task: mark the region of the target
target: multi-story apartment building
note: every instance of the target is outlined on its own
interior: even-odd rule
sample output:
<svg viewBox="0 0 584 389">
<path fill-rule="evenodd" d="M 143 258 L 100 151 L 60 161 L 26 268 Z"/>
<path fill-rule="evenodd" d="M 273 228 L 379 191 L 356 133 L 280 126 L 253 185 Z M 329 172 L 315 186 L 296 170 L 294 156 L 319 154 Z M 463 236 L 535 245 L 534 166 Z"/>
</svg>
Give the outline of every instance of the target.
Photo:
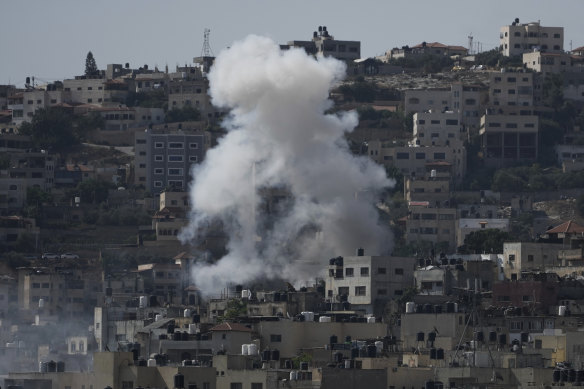
<svg viewBox="0 0 584 389">
<path fill-rule="evenodd" d="M 531 69 L 544 75 L 551 74 L 569 73 L 574 72 L 580 73 L 584 72 L 584 58 L 561 52 L 554 53 L 539 51 L 523 53 L 523 63 L 526 68 Z"/>
<path fill-rule="evenodd" d="M 463 177 L 466 173 L 466 149 L 463 147 L 455 147 L 451 145 L 443 146 L 436 145 L 426 146 L 397 146 L 390 141 L 373 140 L 368 142 L 368 151 L 371 158 L 378 163 L 388 167 L 393 166 L 399 170 L 404 176 L 424 176 L 428 170 L 445 168 L 451 172 L 452 182 L 457 185 L 462 182 Z"/>
<path fill-rule="evenodd" d="M 456 208 L 431 207 L 429 201 L 422 201 L 420 202 L 410 202 L 408 207 L 409 211 L 406 221 L 406 242 L 411 243 L 428 242 L 434 244 L 446 245 L 449 251 L 456 248 Z"/>
<path fill-rule="evenodd" d="M 165 301 L 179 303 L 182 298 L 183 277 L 180 265 L 174 264 L 153 263 L 149 264 L 139 265 L 137 270 L 144 283 L 144 292 L 150 294 L 160 297 L 159 301 Z"/>
<path fill-rule="evenodd" d="M 135 185 L 143 185 L 154 194 L 160 193 L 166 188 L 173 188 L 177 190 L 186 189 L 191 179 L 191 168 L 192 164 L 201 162 L 205 155 L 206 150 L 209 144 L 208 133 L 202 132 L 182 132 L 182 130 L 170 132 L 147 129 L 143 132 L 136 132 L 135 137 Z"/>
<path fill-rule="evenodd" d="M 420 113 L 425 112 L 440 112 L 451 111 L 455 113 L 460 124 L 464 126 L 468 131 L 477 130 L 480 122 L 480 98 L 481 88 L 477 86 L 463 85 L 460 83 L 453 83 L 450 88 L 420 89 L 410 89 L 405 91 L 404 109 L 406 113 L 416 112 Z"/>
<path fill-rule="evenodd" d="M 116 104 L 125 103 L 128 95 L 128 84 L 121 80 L 108 80 L 104 78 L 88 78 L 81 76 L 74 79 L 63 80 L 63 85 L 64 91 L 70 93 L 70 99 L 72 103 L 91 104 L 99 104 L 114 103 Z"/>
<path fill-rule="evenodd" d="M 283 49 L 288 49 L 292 47 L 299 48 L 303 48 L 308 54 L 328 56 L 341 60 L 352 61 L 360 58 L 360 41 L 345 41 L 337 40 L 331 35 L 329 33 L 326 26 L 319 26 L 317 31 L 313 31 L 313 37 L 311 41 L 290 41 L 285 45 L 279 46 Z"/>
<path fill-rule="evenodd" d="M 503 250 L 503 271 L 506 279 L 511 280 L 517 280 L 522 278 L 522 272 L 537 271 L 545 272 L 545 267 L 554 266 L 558 264 L 558 252 L 563 248 L 561 244 L 549 243 L 517 242 L 504 243 Z"/>
<path fill-rule="evenodd" d="M 101 281 L 99 272 L 92 268 L 86 268 L 49 264 L 48 266 L 33 268 L 20 268 L 18 272 L 18 303 L 20 309 L 34 311 L 41 310 L 49 315 L 61 315 L 71 317 L 80 317 L 91 313 L 97 302 L 96 293 L 100 288 Z"/>
<path fill-rule="evenodd" d="M 536 160 L 538 155 L 538 145 L 539 117 L 535 115 L 508 115 L 490 114 L 488 112 L 481 119 L 480 135 L 482 139 L 482 149 L 485 165 L 498 168 L 512 166 L 524 162 L 532 162 Z"/>
<path fill-rule="evenodd" d="M 330 260 L 326 282 L 327 297 L 332 302 L 348 301 L 356 309 L 361 309 L 373 314 L 373 305 L 378 301 L 386 301 L 400 297 L 405 289 L 413 285 L 413 274 L 415 263 L 415 258 L 383 256 L 365 256 L 363 250 L 359 249 L 356 256 L 340 257 Z"/>
<path fill-rule="evenodd" d="M 31 88 L 23 92 L 23 121 L 30 121 L 37 110 L 43 108 L 47 108 L 61 105 L 66 102 L 70 101 L 70 92 L 63 91 L 63 84 L 59 81 L 58 83 L 50 84 L 42 88 Z"/>
<path fill-rule="evenodd" d="M 534 73 L 522 72 L 491 72 L 489 75 L 489 106 L 534 106 L 534 84 L 536 76 Z"/>
<path fill-rule="evenodd" d="M 9 167 L 6 171 L 6 179 L 24 179 L 27 186 L 35 186 L 49 192 L 53 186 L 55 170 L 55 162 L 53 156 L 43 151 L 44 152 L 15 152 L 10 154 L 10 160 Z"/>
<path fill-rule="evenodd" d="M 535 50 L 539 50 L 558 53 L 563 51 L 564 41 L 564 31 L 563 27 L 545 27 L 541 26 L 540 22 L 520 23 L 517 17 L 511 25 L 501 27 L 500 32 L 500 47 L 504 56 L 514 56 Z"/>
<path fill-rule="evenodd" d="M 446 111 L 438 112 L 432 111 L 430 112 L 419 112 L 413 115 L 413 139 L 412 143 L 418 146 L 451 146 L 457 148 L 463 147 L 463 141 L 467 139 L 468 135 L 459 119 L 457 114 L 452 111 Z"/>
<path fill-rule="evenodd" d="M 134 128 L 141 127 L 147 127 L 153 125 L 164 123 L 165 114 L 163 108 L 129 107 L 121 105 L 119 106 L 98 106 L 86 104 L 75 108 L 75 113 L 84 114 L 94 112 L 99 114 L 104 120 L 104 126 L 103 130 L 110 131 L 123 131 Z"/>
</svg>

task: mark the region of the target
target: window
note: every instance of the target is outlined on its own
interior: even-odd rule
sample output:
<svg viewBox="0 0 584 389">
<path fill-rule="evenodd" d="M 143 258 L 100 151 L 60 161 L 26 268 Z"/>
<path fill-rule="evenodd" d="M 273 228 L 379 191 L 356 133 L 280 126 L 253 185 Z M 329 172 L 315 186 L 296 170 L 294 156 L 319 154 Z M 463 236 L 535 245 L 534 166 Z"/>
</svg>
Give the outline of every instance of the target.
<svg viewBox="0 0 584 389">
<path fill-rule="evenodd" d="M 345 268 L 345 276 L 348 277 L 353 277 L 354 275 L 354 269 L 352 268 Z"/>
<path fill-rule="evenodd" d="M 365 296 L 366 294 L 366 286 L 356 286 L 355 289 L 355 296 Z"/>
<path fill-rule="evenodd" d="M 339 287 L 338 290 L 338 295 L 343 296 L 348 296 L 349 292 L 349 287 Z"/>
<path fill-rule="evenodd" d="M 415 156 L 415 157 L 417 160 L 421 160 L 425 159 L 425 153 L 421 152 L 417 152 Z"/>
<path fill-rule="evenodd" d="M 40 283 L 33 283 L 32 286 L 32 288 L 40 288 Z"/>
<path fill-rule="evenodd" d="M 181 155 L 168 155 L 168 162 L 183 162 L 183 156 Z"/>
<path fill-rule="evenodd" d="M 397 275 L 403 275 L 404 273 L 403 268 L 397 268 L 394 270 L 394 274 Z"/>
<path fill-rule="evenodd" d="M 232 383 L 234 382 L 230 383 L 230 389 L 243 389 L 243 387 L 242 383 Z"/>
<path fill-rule="evenodd" d="M 377 274 L 386 274 L 386 268 L 378 268 L 377 270 Z"/>
<path fill-rule="evenodd" d="M 396 156 L 397 159 L 409 159 L 409 153 L 405 152 L 398 152 Z"/>
<path fill-rule="evenodd" d="M 532 255 L 528 255 L 527 259 L 529 263 L 530 262 L 533 262 L 534 260 L 534 256 Z"/>
<path fill-rule="evenodd" d="M 160 175 L 164 174 L 164 169 L 162 168 L 155 168 L 154 170 L 154 174 L 159 175 Z"/>
<path fill-rule="evenodd" d="M 365 277 L 369 276 L 369 268 L 367 267 L 361 267 L 360 270 L 360 275 Z"/>
<path fill-rule="evenodd" d="M 133 389 L 133 381 L 122 381 L 122 389 Z"/>
<path fill-rule="evenodd" d="M 282 336 L 279 334 L 271 334 L 270 337 L 270 342 L 281 342 L 282 340 Z"/>
<path fill-rule="evenodd" d="M 183 181 L 181 180 L 168 180 L 168 186 L 171 187 L 178 188 L 182 188 L 183 186 Z"/>
<path fill-rule="evenodd" d="M 139 163 L 139 168 L 143 168 L 142 169 L 146 168 L 146 164 L 142 163 L 140 165 Z"/>
<path fill-rule="evenodd" d="M 164 146 L 164 142 L 155 142 L 155 148 L 163 148 Z"/>
<path fill-rule="evenodd" d="M 154 187 L 162 187 L 162 182 L 160 181 L 154 181 Z"/>
<path fill-rule="evenodd" d="M 445 158 L 445 153 L 443 152 L 439 152 L 441 153 L 434 153 L 434 159 L 437 160 L 444 160 Z"/>
<path fill-rule="evenodd" d="M 458 125 L 458 120 L 456 119 L 447 119 L 446 121 L 446 125 Z"/>
<path fill-rule="evenodd" d="M 251 383 L 251 389 L 263 389 L 263 384 L 261 383 Z"/>
<path fill-rule="evenodd" d="M 155 161 L 160 162 L 164 161 L 163 160 L 163 155 L 155 155 Z"/>
<path fill-rule="evenodd" d="M 183 175 L 183 168 L 169 168 L 168 171 L 168 175 Z"/>
<path fill-rule="evenodd" d="M 387 295 L 387 289 L 378 289 L 377 294 L 380 295 Z"/>
<path fill-rule="evenodd" d="M 169 142 L 168 147 L 171 149 L 182 149 L 184 147 L 183 142 Z"/>
<path fill-rule="evenodd" d="M 189 156 L 189 161 L 192 162 L 198 162 L 198 157 L 196 156 Z"/>
</svg>

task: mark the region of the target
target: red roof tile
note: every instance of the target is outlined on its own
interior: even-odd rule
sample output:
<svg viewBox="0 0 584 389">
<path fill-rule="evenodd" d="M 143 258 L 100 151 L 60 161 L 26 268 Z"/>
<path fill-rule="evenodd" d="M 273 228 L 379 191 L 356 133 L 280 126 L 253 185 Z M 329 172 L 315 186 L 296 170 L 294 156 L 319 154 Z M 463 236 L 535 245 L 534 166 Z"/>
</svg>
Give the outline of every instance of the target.
<svg viewBox="0 0 584 389">
<path fill-rule="evenodd" d="M 563 223 L 545 232 L 547 234 L 562 233 L 579 234 L 584 233 L 584 226 L 582 226 L 571 220 L 568 221 Z"/>
</svg>

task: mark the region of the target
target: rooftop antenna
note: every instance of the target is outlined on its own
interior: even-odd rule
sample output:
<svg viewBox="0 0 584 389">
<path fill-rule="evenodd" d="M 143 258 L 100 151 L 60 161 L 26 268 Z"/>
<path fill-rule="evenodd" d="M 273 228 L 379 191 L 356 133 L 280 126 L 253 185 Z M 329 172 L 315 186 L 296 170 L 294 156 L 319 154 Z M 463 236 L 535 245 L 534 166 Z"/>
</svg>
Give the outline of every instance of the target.
<svg viewBox="0 0 584 389">
<path fill-rule="evenodd" d="M 468 46 L 469 54 L 472 54 L 473 42 L 473 38 L 472 31 L 468 37 Z"/>
<path fill-rule="evenodd" d="M 211 48 L 209 42 L 210 29 L 206 28 L 204 30 L 204 41 L 202 50 L 201 55 L 203 57 L 212 57 L 214 56 Z"/>
</svg>

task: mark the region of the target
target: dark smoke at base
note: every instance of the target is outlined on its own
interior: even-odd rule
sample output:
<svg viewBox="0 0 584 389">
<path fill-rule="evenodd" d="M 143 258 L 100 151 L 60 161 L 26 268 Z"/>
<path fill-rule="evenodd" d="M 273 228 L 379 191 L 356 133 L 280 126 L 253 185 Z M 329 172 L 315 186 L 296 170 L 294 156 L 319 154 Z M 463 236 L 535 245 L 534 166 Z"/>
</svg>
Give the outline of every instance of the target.
<svg viewBox="0 0 584 389">
<path fill-rule="evenodd" d="M 209 151 L 204 162 L 193 169 L 193 184 L 191 189 L 192 211 L 190 224 L 181 234 L 182 241 L 196 241 L 204 226 L 220 221 L 229 237 L 228 254 L 213 264 L 200 264 L 193 269 L 194 282 L 206 294 L 215 293 L 231 283 L 241 284 L 263 278 L 280 278 L 295 282 L 313 279 L 321 274 L 329 257 L 353 253 L 356 247 L 364 247 L 370 254 L 384 254 L 390 250 L 392 239 L 388 229 L 379 225 L 375 201 L 382 190 L 394 184 L 387 177 L 384 169 L 366 157 L 352 155 L 343 136 L 358 124 L 356 112 L 324 114 L 333 104 L 328 98 L 330 88 L 345 76 L 345 64 L 334 59 L 309 57 L 301 48 L 283 51 L 268 38 L 250 36 L 219 55 L 209 75 L 210 92 L 214 106 L 230 108 L 230 116 L 223 124 L 228 133 Z M 267 188 L 284 188 L 291 196 L 287 209 L 268 223 L 264 223 L 265 215 L 258 211 L 262 200 L 257 192 Z M 270 225 L 267 231 L 257 227 Z"/>
</svg>

